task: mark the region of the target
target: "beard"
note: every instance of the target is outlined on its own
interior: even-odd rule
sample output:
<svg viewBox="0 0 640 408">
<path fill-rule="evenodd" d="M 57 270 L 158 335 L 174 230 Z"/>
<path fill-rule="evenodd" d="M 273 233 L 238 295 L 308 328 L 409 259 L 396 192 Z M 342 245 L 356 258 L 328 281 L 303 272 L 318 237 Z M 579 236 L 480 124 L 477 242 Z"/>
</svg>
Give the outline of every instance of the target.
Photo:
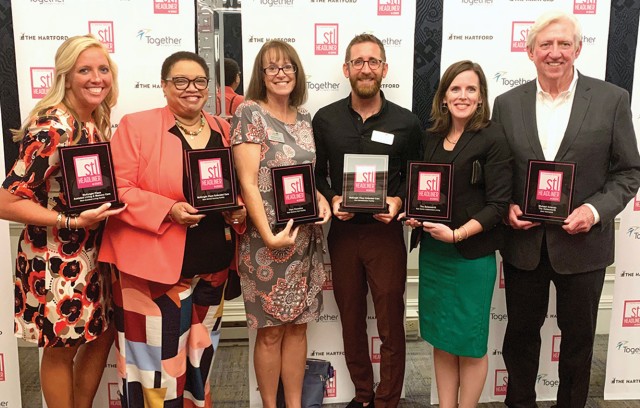
<svg viewBox="0 0 640 408">
<path fill-rule="evenodd" d="M 382 76 L 379 77 L 374 74 L 364 76 L 357 76 L 349 78 L 352 90 L 359 97 L 364 99 L 368 99 L 373 97 L 377 95 L 381 88 Z M 363 84 L 358 82 L 358 79 L 373 79 L 373 83 L 368 85 Z"/>
</svg>

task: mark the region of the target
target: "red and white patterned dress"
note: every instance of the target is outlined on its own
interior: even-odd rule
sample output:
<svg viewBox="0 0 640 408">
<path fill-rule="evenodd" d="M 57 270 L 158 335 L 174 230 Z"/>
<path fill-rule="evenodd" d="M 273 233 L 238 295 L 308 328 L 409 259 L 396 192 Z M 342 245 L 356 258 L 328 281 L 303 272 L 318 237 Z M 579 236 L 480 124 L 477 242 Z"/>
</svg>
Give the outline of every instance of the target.
<svg viewBox="0 0 640 408">
<path fill-rule="evenodd" d="M 105 331 L 108 326 L 109 275 L 101 272 L 97 266 L 97 254 L 103 226 L 102 222 L 93 228 L 61 228 L 26 225 L 19 238 L 15 274 L 15 335 L 41 347 L 58 347 L 73 346 L 92 340 Z M 58 147 L 69 145 L 73 139 L 80 138 L 74 144 L 101 142 L 97 128 L 93 122 L 78 123 L 63 105 L 44 109 L 35 117 L 22 140 L 18 159 L 1 186 L 11 193 L 50 209 L 61 212 L 67 212 L 61 180 Z"/>
<path fill-rule="evenodd" d="M 248 216 L 246 232 L 239 238 L 239 263 L 238 267 L 249 328 L 259 328 L 290 323 L 301 324 L 317 319 L 322 307 L 322 286 L 326 278 L 323 262 L 323 234 L 321 225 L 301 224 L 294 246 L 276 250 L 267 248 L 252 220 Z M 272 187 L 271 168 L 281 166 L 315 162 L 315 147 L 310 114 L 303 108 L 298 108 L 296 124 L 286 124 L 273 117 L 255 102 L 246 101 L 238 107 L 232 122 L 231 144 L 254 143 L 261 145 L 261 158 L 258 177 L 258 185 L 269 224 L 276 234 L 275 222 L 274 199 Z M 272 132 L 282 133 L 284 142 L 270 140 L 266 135 Z"/>
</svg>

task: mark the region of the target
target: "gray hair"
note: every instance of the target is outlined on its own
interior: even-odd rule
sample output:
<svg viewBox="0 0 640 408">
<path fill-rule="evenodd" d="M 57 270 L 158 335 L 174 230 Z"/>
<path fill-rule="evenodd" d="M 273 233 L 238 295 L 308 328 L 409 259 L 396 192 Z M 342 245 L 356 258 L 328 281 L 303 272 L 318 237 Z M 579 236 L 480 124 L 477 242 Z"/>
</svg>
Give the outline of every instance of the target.
<svg viewBox="0 0 640 408">
<path fill-rule="evenodd" d="M 580 46 L 582 38 L 582 30 L 579 22 L 575 16 L 559 10 L 554 10 L 543 13 L 538 18 L 531 27 L 528 34 L 526 42 L 527 49 L 529 52 L 533 51 L 537 35 L 548 26 L 554 23 L 561 22 L 569 22 L 573 26 L 574 36 L 574 48 L 576 49 Z"/>
</svg>

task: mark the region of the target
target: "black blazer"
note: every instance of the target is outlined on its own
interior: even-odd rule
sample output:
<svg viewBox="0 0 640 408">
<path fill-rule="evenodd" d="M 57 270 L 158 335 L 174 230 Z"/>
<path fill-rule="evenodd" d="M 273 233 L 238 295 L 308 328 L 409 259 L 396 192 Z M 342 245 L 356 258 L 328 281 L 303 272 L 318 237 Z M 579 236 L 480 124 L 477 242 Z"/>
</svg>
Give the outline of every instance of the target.
<svg viewBox="0 0 640 408">
<path fill-rule="evenodd" d="M 488 127 L 474 132 L 463 132 L 453 151 L 453 162 L 454 166 L 452 204 L 452 220 L 449 226 L 454 230 L 472 218 L 479 222 L 483 228 L 482 232 L 455 244 L 460 254 L 467 259 L 472 259 L 487 255 L 502 247 L 504 243 L 504 226 L 502 222 L 507 213 L 512 191 L 512 158 L 502 125 L 492 122 Z M 430 162 L 437 146 L 443 144 L 443 137 L 427 132 L 423 152 L 423 160 Z M 472 183 L 473 163 L 477 161 L 482 170 L 482 176 L 477 183 Z M 423 231 L 420 227 L 412 231 L 412 249 L 417 245 Z"/>
<path fill-rule="evenodd" d="M 527 230 L 509 230 L 505 247 L 501 252 L 504 260 L 520 269 L 533 270 L 539 263 L 543 238 L 546 238 L 549 259 L 555 271 L 562 274 L 574 274 L 604 268 L 614 261 L 614 218 L 635 195 L 640 185 L 640 159 L 633 126 L 628 92 L 614 85 L 579 74 L 569 121 L 557 154 L 552 160 L 576 162 L 573 208 L 586 203 L 593 205 L 600 215 L 600 223 L 592 227 L 588 233 L 570 235 L 558 225 L 546 224 Z M 522 207 L 528 159 L 545 159 L 537 131 L 536 108 L 536 81 L 530 81 L 497 97 L 494 104 L 493 119 L 503 125 L 509 145 L 514 157 L 514 190 L 513 201 Z"/>
</svg>

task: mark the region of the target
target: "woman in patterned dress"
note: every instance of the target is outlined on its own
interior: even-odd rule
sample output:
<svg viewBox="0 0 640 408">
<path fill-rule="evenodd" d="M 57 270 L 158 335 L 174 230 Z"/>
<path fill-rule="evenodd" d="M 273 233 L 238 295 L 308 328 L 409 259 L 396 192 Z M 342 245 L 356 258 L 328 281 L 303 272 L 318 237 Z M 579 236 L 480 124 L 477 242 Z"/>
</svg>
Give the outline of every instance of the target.
<svg viewBox="0 0 640 408">
<path fill-rule="evenodd" d="M 118 95 L 116 68 L 107 51 L 94 37 L 88 35 L 68 38 L 58 49 L 55 58 L 55 77 L 48 93 L 33 109 L 21 128 L 14 132 L 14 140 L 21 143 L 19 156 L 0 189 L 0 218 L 27 224 L 19 239 L 15 275 L 15 335 L 44 349 L 40 370 L 42 393 L 49 407 L 90 407 L 100 381 L 113 338 L 113 331 L 109 323 L 110 278 L 99 270 L 96 261 L 105 217 L 119 213 L 124 209 L 109 210 L 109 204 L 71 215 L 65 202 L 57 147 L 106 141 L 110 136 L 110 114 Z"/>
<path fill-rule="evenodd" d="M 256 57 L 245 103 L 239 106 L 232 121 L 232 142 L 237 172 L 248 214 L 247 231 L 240 239 L 239 268 L 248 326 L 257 330 L 254 358 L 256 376 L 264 408 L 275 407 L 278 378 L 282 377 L 287 407 L 294 408 L 301 406 L 301 394 L 306 358 L 306 323 L 315 319 L 321 311 L 322 299 L 322 285 L 326 278 L 323 265 L 323 241 L 322 226 L 313 224 L 304 224 L 294 229 L 291 219 L 284 229 L 275 227 L 274 197 L 271 178 L 271 168 L 304 163 L 315 163 L 315 148 L 309 112 L 300 106 L 306 98 L 306 84 L 304 72 L 297 53 L 289 44 L 279 41 L 266 42 Z M 323 196 L 316 192 L 320 214 L 324 219 L 316 224 L 326 223 L 330 217 L 330 208 Z"/>
</svg>

